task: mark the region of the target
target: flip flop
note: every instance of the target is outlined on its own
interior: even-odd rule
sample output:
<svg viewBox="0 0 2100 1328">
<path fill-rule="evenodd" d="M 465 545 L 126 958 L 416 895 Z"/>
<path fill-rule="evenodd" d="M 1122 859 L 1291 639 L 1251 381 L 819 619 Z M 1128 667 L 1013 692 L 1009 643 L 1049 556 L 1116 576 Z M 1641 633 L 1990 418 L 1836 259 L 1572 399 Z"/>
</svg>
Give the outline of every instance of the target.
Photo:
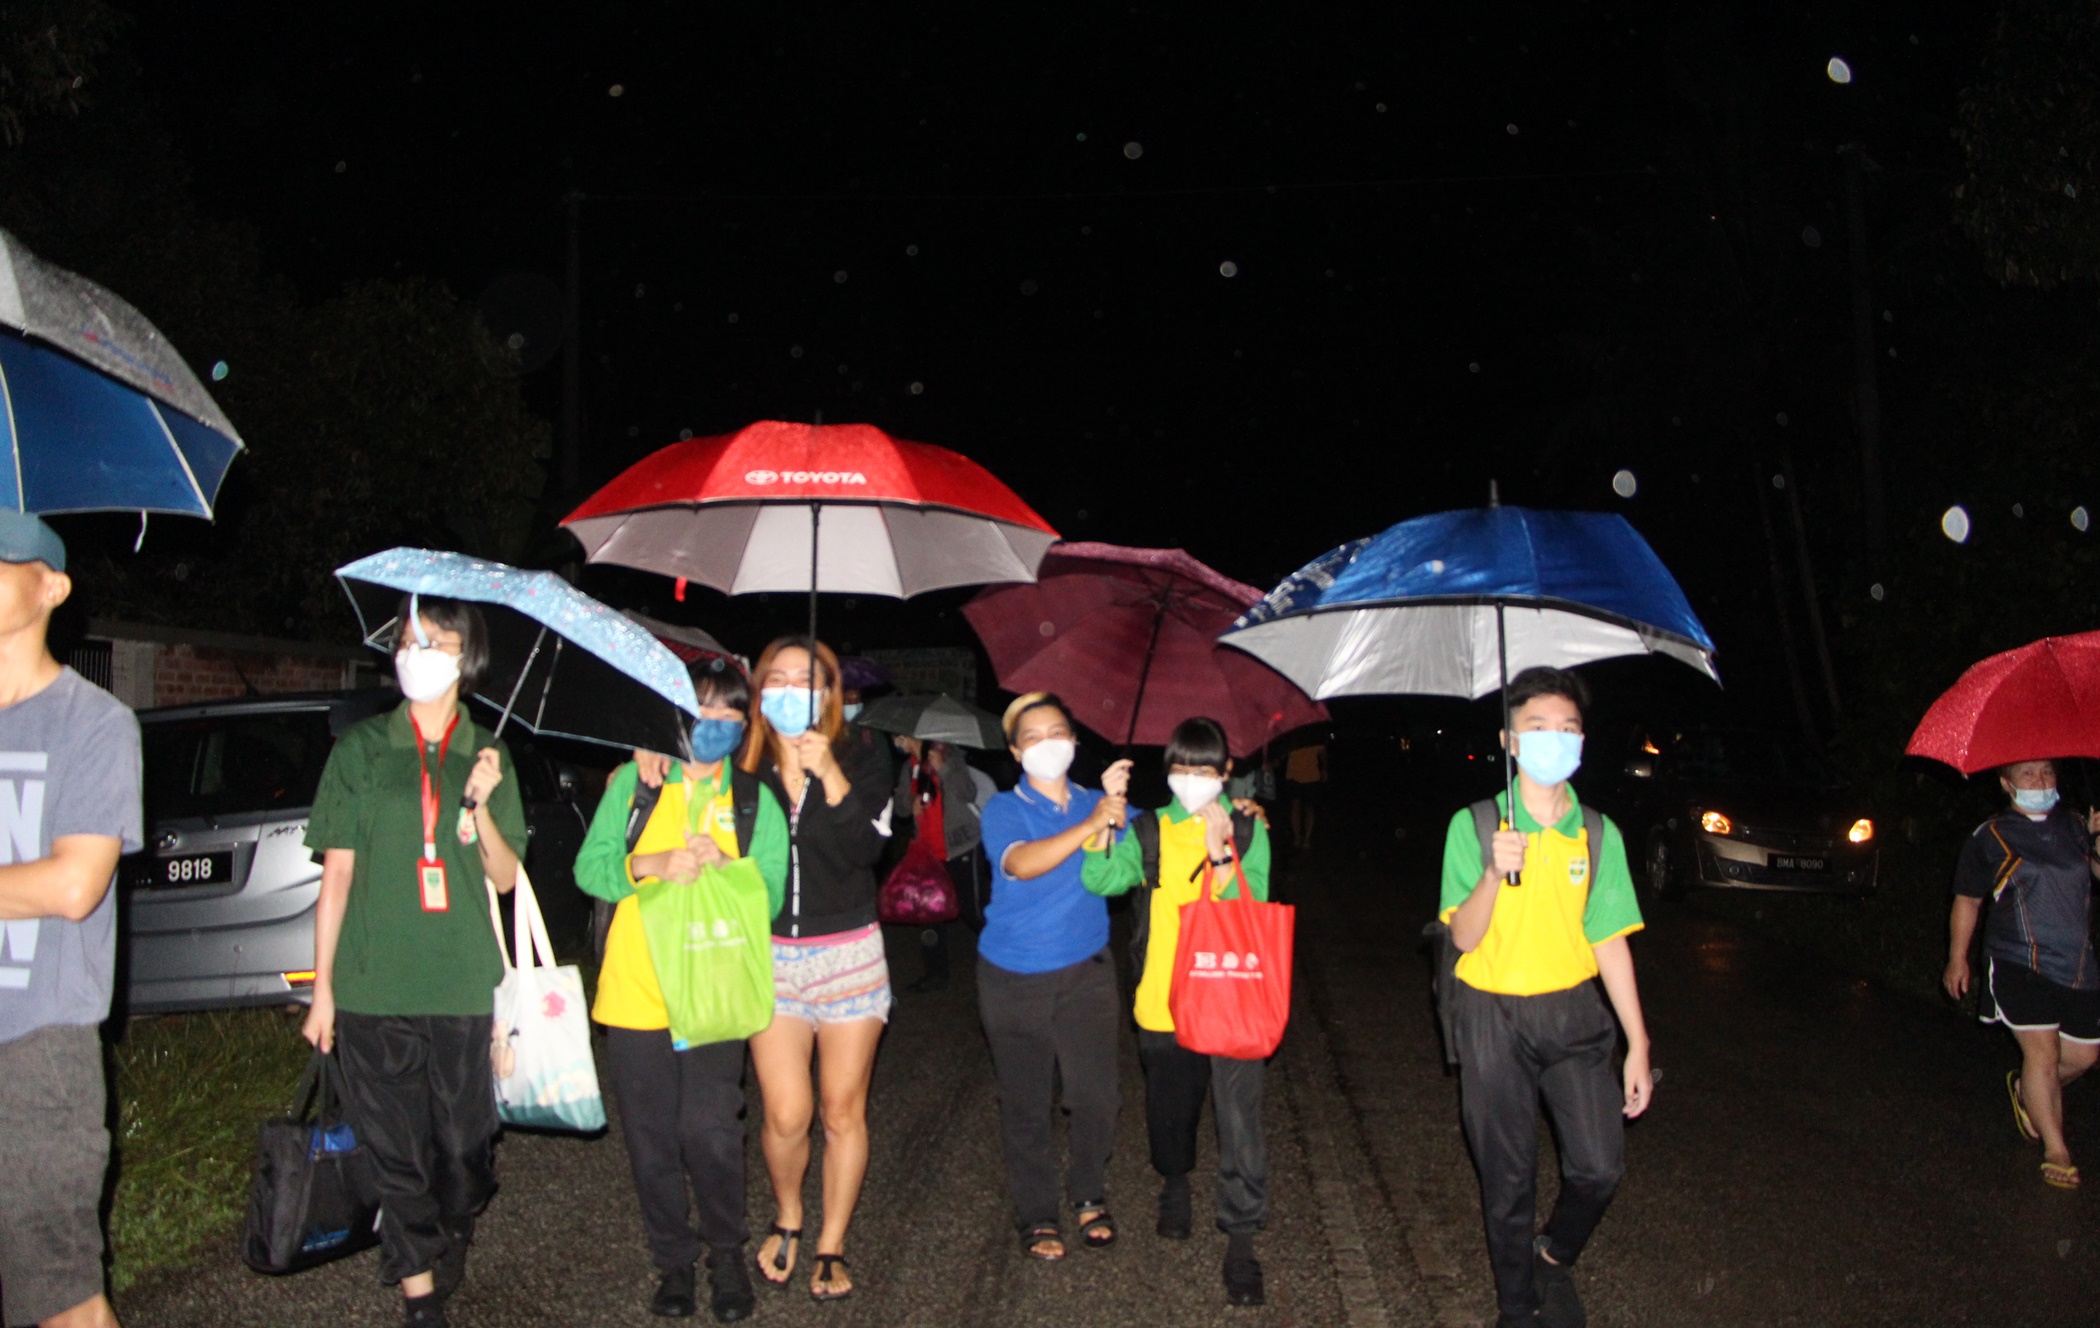
<svg viewBox="0 0 2100 1328">
<path fill-rule="evenodd" d="M 2022 1103 L 2020 1093 L 2020 1080 L 2018 1071 L 2009 1071 L 2006 1076 L 2006 1084 L 2016 1126 L 2025 1138 L 2032 1141 L 2039 1141 L 2040 1137 Z"/>
<path fill-rule="evenodd" d="M 1082 1214 L 1091 1213 L 1092 1217 L 1082 1217 L 1078 1224 L 1081 1241 L 1084 1247 L 1091 1249 L 1104 1249 L 1115 1243 L 1117 1234 L 1113 1217 L 1105 1207 L 1091 1207 L 1081 1210 Z"/>
<path fill-rule="evenodd" d="M 2074 1165 L 2045 1162 L 2040 1167 L 2043 1180 L 2052 1187 L 2067 1190 L 2078 1190 L 2082 1184 L 2078 1168 Z"/>
<path fill-rule="evenodd" d="M 1060 1261 L 1066 1257 L 1061 1230 L 1056 1224 L 1041 1224 L 1022 1234 L 1021 1241 L 1024 1252 L 1028 1257 L 1047 1262 Z M 1054 1241 L 1059 1246 L 1055 1253 L 1043 1252 L 1039 1247 Z"/>
<path fill-rule="evenodd" d="M 799 1243 L 802 1233 L 800 1229 L 786 1229 L 776 1222 L 770 1228 L 767 1238 L 779 1237 L 781 1242 L 770 1262 L 759 1256 L 757 1261 L 761 1272 L 760 1282 L 775 1290 L 786 1290 L 799 1259 Z M 778 1281 L 765 1273 L 769 1262 L 772 1268 L 781 1274 Z M 791 1246 L 795 1252 L 794 1257 L 790 1257 Z"/>
<path fill-rule="evenodd" d="M 812 1299 L 820 1302 L 846 1299 L 855 1289 L 849 1284 L 844 1291 L 819 1290 L 819 1283 L 829 1284 L 835 1275 L 836 1269 L 849 1267 L 844 1254 L 829 1254 L 819 1253 L 814 1256 L 816 1268 L 810 1291 Z"/>
</svg>

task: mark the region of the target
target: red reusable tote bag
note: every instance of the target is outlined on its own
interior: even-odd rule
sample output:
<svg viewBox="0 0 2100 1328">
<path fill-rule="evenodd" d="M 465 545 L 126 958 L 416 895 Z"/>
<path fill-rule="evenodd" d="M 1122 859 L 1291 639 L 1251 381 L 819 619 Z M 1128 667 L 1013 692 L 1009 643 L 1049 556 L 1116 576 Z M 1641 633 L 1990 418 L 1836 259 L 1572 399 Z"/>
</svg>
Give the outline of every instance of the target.
<svg viewBox="0 0 2100 1328">
<path fill-rule="evenodd" d="M 1203 896 L 1180 909 L 1180 930 L 1168 1000 L 1178 1044 L 1193 1052 L 1248 1060 L 1268 1058 L 1281 1042 L 1289 1017 L 1295 911 L 1292 906 L 1255 901 L 1236 858 L 1237 899 L 1218 900 L 1214 873 L 1206 870 Z"/>
</svg>

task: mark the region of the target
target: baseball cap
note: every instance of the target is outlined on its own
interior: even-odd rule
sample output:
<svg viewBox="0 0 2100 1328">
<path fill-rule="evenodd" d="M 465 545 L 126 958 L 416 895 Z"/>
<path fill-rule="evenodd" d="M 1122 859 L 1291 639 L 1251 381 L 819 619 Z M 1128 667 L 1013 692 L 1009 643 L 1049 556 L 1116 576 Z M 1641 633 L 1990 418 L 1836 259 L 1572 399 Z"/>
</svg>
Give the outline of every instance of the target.
<svg viewBox="0 0 2100 1328">
<path fill-rule="evenodd" d="M 54 571 L 64 572 L 66 564 L 66 549 L 61 537 L 36 514 L 0 509 L 0 561 L 11 563 L 43 562 Z"/>
</svg>

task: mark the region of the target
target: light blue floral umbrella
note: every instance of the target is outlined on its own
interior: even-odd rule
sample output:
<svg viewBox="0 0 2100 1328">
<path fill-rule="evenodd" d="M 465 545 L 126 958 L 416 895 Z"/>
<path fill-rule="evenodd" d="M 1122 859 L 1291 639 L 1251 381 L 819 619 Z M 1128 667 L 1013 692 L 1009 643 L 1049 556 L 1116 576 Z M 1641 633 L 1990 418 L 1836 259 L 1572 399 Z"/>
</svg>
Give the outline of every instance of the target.
<svg viewBox="0 0 2100 1328">
<path fill-rule="evenodd" d="M 524 570 L 455 553 L 399 547 L 346 565 L 336 572 L 359 617 L 368 645 L 391 650 L 403 594 L 442 596 L 481 605 L 490 632 L 490 660 L 475 695 L 503 711 L 496 732 L 512 717 L 533 732 L 690 758 L 690 729 L 700 709 L 685 663 L 644 628 L 549 572 Z"/>
</svg>

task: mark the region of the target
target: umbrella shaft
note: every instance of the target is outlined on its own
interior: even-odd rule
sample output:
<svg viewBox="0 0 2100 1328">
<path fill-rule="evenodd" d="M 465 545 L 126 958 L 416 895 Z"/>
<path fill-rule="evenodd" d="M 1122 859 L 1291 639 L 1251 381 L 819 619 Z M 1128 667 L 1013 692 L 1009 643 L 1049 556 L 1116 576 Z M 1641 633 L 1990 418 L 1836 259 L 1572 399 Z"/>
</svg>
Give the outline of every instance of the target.
<svg viewBox="0 0 2100 1328">
<path fill-rule="evenodd" d="M 1512 717 L 1509 696 L 1509 676 L 1504 603 L 1498 600 L 1496 604 L 1497 642 L 1501 686 L 1506 804 L 1509 824 L 1514 829 L 1514 814 L 1517 806 L 1515 767 L 1516 739 L 1512 729 Z M 1507 876 L 1505 885 L 1514 886 L 1519 885 L 1519 876 L 1513 873 Z"/>
</svg>

